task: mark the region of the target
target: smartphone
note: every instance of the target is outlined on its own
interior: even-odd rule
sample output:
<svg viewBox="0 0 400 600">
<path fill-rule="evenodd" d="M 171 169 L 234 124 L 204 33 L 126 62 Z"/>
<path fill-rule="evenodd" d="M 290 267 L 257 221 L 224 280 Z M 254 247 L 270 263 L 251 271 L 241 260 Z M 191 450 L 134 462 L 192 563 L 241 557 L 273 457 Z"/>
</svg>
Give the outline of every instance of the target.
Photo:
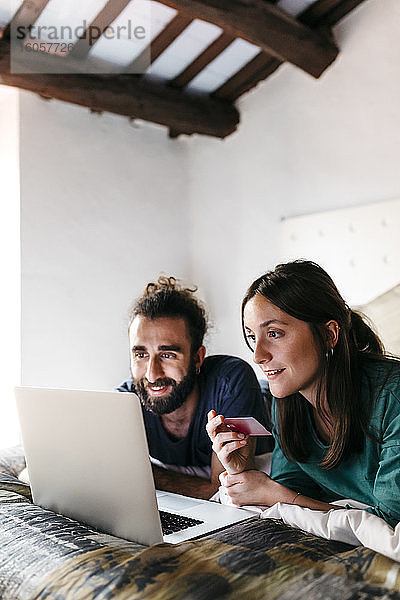
<svg viewBox="0 0 400 600">
<path fill-rule="evenodd" d="M 273 435 L 266 428 L 253 417 L 244 417 L 230 418 L 228 417 L 224 419 L 224 424 L 233 431 L 244 433 L 245 435 L 256 436 L 266 436 Z"/>
</svg>

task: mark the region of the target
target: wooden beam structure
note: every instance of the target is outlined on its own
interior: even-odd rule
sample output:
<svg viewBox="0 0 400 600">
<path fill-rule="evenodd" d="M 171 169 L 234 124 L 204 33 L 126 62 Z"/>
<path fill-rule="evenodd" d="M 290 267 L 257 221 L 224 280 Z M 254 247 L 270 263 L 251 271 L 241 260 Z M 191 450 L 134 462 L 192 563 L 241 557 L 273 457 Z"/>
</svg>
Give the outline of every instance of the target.
<svg viewBox="0 0 400 600">
<path fill-rule="evenodd" d="M 206 97 L 202 98 L 190 95 L 181 91 L 147 81 L 143 78 L 133 75 L 99 75 L 36 73 L 10 73 L 10 42 L 2 40 L 0 44 L 0 83 L 33 92 L 45 98 L 63 101 L 86 107 L 95 112 L 109 112 L 135 119 L 141 119 L 164 125 L 177 134 L 189 134 L 198 133 L 223 138 L 235 130 L 239 122 L 239 113 L 233 105 L 227 102 Z M 66 60 L 53 56 L 29 56 L 28 60 L 38 60 L 49 62 Z M 25 71 L 28 66 L 25 61 Z"/>
<path fill-rule="evenodd" d="M 50 0 L 24 0 L 24 1 L 14 16 L 11 21 L 3 31 L 2 39 L 8 39 L 12 28 L 24 27 L 26 29 L 36 21 Z"/>
<path fill-rule="evenodd" d="M 266 78 L 279 68 L 283 62 L 263 52 L 261 52 L 245 65 L 235 74 L 216 90 L 212 95 L 213 97 L 227 100 L 234 102 L 240 96 L 252 88 L 258 83 Z"/>
<path fill-rule="evenodd" d="M 228 3 L 224 0 L 163 0 L 163 3 L 192 18 L 198 18 L 215 24 L 234 37 L 240 37 L 254 44 L 281 61 L 286 60 L 297 66 L 315 77 L 319 77 L 334 60 L 338 53 L 338 49 L 331 39 L 318 30 L 314 30 L 300 22 L 277 7 L 264 0 L 232 0 Z"/>
<path fill-rule="evenodd" d="M 212 94 L 215 97 L 233 101 L 275 72 L 283 62 L 276 59 L 267 53 L 263 52 L 256 56 L 253 60 L 248 63 Z M 299 15 L 298 19 L 310 28 L 332 26 L 348 13 L 365 0 L 318 0 Z"/>
<path fill-rule="evenodd" d="M 51 0 L 25 0 L 9 24 L 0 28 L 0 83 L 31 91 L 45 98 L 61 100 L 83 106 L 95 112 L 109 112 L 129 117 L 154 122 L 168 127 L 171 137 L 186 134 L 198 133 L 224 138 L 235 130 L 239 122 L 239 114 L 233 104 L 236 99 L 273 73 L 286 60 L 318 78 L 336 58 L 338 51 L 330 28 L 365 0 L 317 0 L 295 18 L 278 7 L 277 0 L 202 0 L 159 0 L 164 4 L 175 9 L 177 13 L 158 35 L 128 66 L 123 74 L 104 74 L 105 63 L 90 56 L 90 49 L 96 41 L 90 33 L 94 31 L 104 32 L 133 0 L 104 0 L 105 4 L 69 53 L 61 57 L 44 52 L 22 53 L 15 52 L 14 40 L 10 41 L 10 34 L 18 27 L 25 27 L 27 34 L 25 45 L 29 40 L 29 26 L 33 25 Z M 174 40 L 191 24 L 196 18 L 216 25 L 222 29 L 221 34 L 172 80 L 164 85 L 140 75 L 167 50 Z M 259 47 L 259 53 L 241 68 L 210 95 L 191 94 L 183 89 L 231 44 L 239 37 Z M 11 48 L 13 70 L 10 70 Z"/>
<path fill-rule="evenodd" d="M 90 50 L 100 37 L 93 39 L 91 33 L 99 31 L 103 33 L 120 14 L 124 10 L 131 0 L 108 0 L 108 1 L 103 8 L 97 15 L 80 38 L 75 44 L 70 54 L 74 57 L 82 59 L 87 57 Z"/>
<path fill-rule="evenodd" d="M 235 38 L 228 34 L 223 33 L 213 42 L 177 76 L 173 80 L 169 82 L 169 85 L 179 88 L 183 88 L 211 62 L 233 42 Z"/>
<path fill-rule="evenodd" d="M 156 37 L 147 48 L 145 48 L 139 56 L 127 66 L 125 72 L 128 73 L 142 73 L 146 71 L 147 67 L 157 59 L 167 48 L 186 28 L 192 21 L 192 18 L 177 14 Z"/>
<path fill-rule="evenodd" d="M 298 16 L 298 20 L 312 27 L 317 27 L 322 26 L 331 27 L 334 25 L 359 5 L 366 0 L 318 0 L 312 4 Z"/>
</svg>

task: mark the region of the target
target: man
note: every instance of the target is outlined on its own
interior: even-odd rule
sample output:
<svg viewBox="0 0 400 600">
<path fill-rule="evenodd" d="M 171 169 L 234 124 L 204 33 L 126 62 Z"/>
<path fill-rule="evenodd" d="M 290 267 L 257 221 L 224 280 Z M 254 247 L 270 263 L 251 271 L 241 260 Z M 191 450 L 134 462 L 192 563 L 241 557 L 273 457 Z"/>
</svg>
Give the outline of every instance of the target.
<svg viewBox="0 0 400 600">
<path fill-rule="evenodd" d="M 265 425 L 266 417 L 259 384 L 251 367 L 244 361 L 238 358 L 224 355 L 205 357 L 206 351 L 203 340 L 207 327 L 205 310 L 193 294 L 194 290 L 182 288 L 173 277 L 160 277 L 156 283 L 149 283 L 144 292 L 132 306 L 129 323 L 131 377 L 117 389 L 137 393 L 141 401 L 150 454 L 153 464 L 153 472 L 157 488 L 199 498 L 209 498 L 218 490 L 219 484 L 218 476 L 224 469 L 212 449 L 205 427 L 209 410 L 214 409 L 225 416 L 254 416 Z M 257 454 L 266 453 L 266 438 L 258 438 Z M 255 444 L 251 442 L 253 454 Z"/>
</svg>

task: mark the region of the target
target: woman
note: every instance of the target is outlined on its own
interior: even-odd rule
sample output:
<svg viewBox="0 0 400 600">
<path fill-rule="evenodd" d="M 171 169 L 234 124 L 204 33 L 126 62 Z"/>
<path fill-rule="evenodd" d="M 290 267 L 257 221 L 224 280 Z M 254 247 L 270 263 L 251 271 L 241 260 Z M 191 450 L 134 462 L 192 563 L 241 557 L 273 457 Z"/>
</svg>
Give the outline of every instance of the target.
<svg viewBox="0 0 400 600">
<path fill-rule="evenodd" d="M 328 503 L 344 497 L 370 505 L 370 510 L 394 526 L 400 519 L 400 361 L 385 355 L 381 342 L 361 316 L 348 308 L 329 275 L 315 263 L 308 261 L 295 261 L 280 265 L 256 280 L 249 288 L 242 303 L 242 326 L 246 342 L 253 352 L 253 359 L 267 377 L 272 398 L 272 432 L 275 438 L 270 477 L 255 469 L 251 461 L 250 443 L 246 436 L 230 431 L 223 421 L 223 416 L 210 411 L 207 429 L 215 452 L 227 471 L 221 479 L 233 503 L 238 505 L 257 504 L 269 506 L 277 502 L 291 503 L 317 510 L 337 508 Z"/>
</svg>

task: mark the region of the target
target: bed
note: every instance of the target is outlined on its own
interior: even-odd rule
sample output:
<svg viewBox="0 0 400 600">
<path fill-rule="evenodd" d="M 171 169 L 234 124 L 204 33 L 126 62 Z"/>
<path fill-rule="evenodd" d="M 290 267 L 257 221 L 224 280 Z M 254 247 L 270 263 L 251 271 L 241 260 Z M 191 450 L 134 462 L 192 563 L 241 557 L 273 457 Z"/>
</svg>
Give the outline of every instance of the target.
<svg viewBox="0 0 400 600">
<path fill-rule="evenodd" d="M 1 452 L 0 461 L 0 597 L 4 600 L 104 600 L 109 599 L 208 600 L 235 598 L 267 599 L 347 600 L 400 599 L 400 563 L 368 548 L 322 538 L 273 518 L 255 518 L 200 539 L 175 545 L 162 543 L 149 548 L 95 531 L 85 525 L 32 504 L 29 487 L 16 477 L 25 465 L 21 447 Z"/>
</svg>

